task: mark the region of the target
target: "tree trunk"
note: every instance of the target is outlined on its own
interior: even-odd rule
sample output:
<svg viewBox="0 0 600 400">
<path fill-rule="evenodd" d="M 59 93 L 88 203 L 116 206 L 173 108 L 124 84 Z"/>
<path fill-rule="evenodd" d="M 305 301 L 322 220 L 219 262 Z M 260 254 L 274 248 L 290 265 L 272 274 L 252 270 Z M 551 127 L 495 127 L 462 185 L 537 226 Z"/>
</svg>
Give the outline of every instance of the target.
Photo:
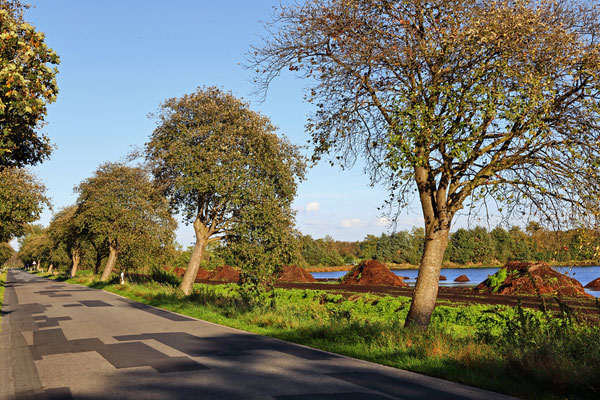
<svg viewBox="0 0 600 400">
<path fill-rule="evenodd" d="M 72 266 L 70 276 L 73 277 L 76 275 L 78 268 L 80 260 L 80 255 L 78 250 L 72 250 Z"/>
<path fill-rule="evenodd" d="M 117 256 L 118 254 L 116 249 L 113 245 L 112 242 L 109 246 L 109 256 L 105 267 L 103 273 L 101 277 L 101 281 L 105 283 L 109 279 L 113 269 L 116 262 Z"/>
<path fill-rule="evenodd" d="M 101 268 L 102 255 L 99 253 L 97 253 L 95 263 L 95 268 L 94 266 L 95 271 L 94 274 L 97 275 L 99 274 L 100 266 Z"/>
<path fill-rule="evenodd" d="M 439 278 L 444 255 L 448 243 L 449 229 L 428 229 L 426 232 L 425 245 L 421 261 L 415 289 L 410 309 L 405 323 L 405 327 L 417 327 L 425 329 L 428 327 L 436 302 L 438 292 Z"/>
<path fill-rule="evenodd" d="M 53 264 L 51 263 L 47 272 L 47 274 L 52 274 L 53 272 Z"/>
<path fill-rule="evenodd" d="M 186 270 L 181 283 L 180 289 L 187 295 L 191 294 L 193 283 L 194 283 L 199 269 L 199 265 L 210 236 L 210 231 L 197 217 L 193 224 L 196 237 L 196 242 L 194 247 Z"/>
</svg>

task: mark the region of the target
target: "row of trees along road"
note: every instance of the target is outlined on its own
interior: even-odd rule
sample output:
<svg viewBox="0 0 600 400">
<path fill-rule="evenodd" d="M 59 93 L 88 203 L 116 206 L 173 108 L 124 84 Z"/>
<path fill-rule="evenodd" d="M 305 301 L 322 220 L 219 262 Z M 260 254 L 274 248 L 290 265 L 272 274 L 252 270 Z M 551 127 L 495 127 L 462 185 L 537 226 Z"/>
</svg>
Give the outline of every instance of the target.
<svg viewBox="0 0 600 400">
<path fill-rule="evenodd" d="M 343 0 L 309 0 L 276 9 L 266 27 L 269 33 L 250 55 L 249 68 L 255 69 L 260 91 L 266 91 L 270 82 L 285 70 L 295 71 L 307 81 L 307 99 L 317 107 L 306 125 L 316 147 L 315 158 L 334 152 L 342 165 L 350 165 L 362 154 L 373 181 L 388 184 L 391 208 L 403 206 L 415 196 L 420 201 L 424 219 L 425 243 L 417 284 L 406 325 L 427 327 L 436 302 L 441 264 L 448 244 L 451 222 L 461 209 L 483 199 L 494 199 L 506 216 L 537 213 L 539 219 L 569 224 L 597 222 L 600 190 L 600 4 L 584 0 L 437 0 L 433 1 Z"/>
<path fill-rule="evenodd" d="M 43 261 L 55 266 L 71 264 L 71 276 L 75 275 L 82 259 L 92 260 L 97 273 L 103 260 L 107 257 L 101 280 L 107 281 L 119 256 L 123 259 L 121 264 L 128 265 L 133 269 L 140 269 L 143 265 L 159 262 L 164 253 L 173 240 L 176 224 L 169 212 L 166 200 L 153 184 L 148 173 L 144 169 L 117 163 L 107 163 L 100 166 L 93 176 L 82 182 L 76 189 L 79 196 L 76 204 L 65 208 L 56 213 L 46 229 L 33 227 L 32 232 L 22 239 L 19 254 L 24 263 L 35 261 L 38 265 Z"/>
<path fill-rule="evenodd" d="M 37 31 L 23 19 L 24 6 L 17 0 L 0 0 L 0 90 L 0 242 L 5 242 L 27 233 L 28 224 L 37 220 L 44 206 L 51 204 L 44 194 L 46 189 L 33 175 L 23 168 L 29 165 L 34 165 L 48 158 L 52 149 L 49 139 L 38 131 L 43 125 L 47 104 L 54 101 L 58 92 L 55 76 L 59 59 L 55 52 L 45 44 L 43 33 Z"/>
</svg>

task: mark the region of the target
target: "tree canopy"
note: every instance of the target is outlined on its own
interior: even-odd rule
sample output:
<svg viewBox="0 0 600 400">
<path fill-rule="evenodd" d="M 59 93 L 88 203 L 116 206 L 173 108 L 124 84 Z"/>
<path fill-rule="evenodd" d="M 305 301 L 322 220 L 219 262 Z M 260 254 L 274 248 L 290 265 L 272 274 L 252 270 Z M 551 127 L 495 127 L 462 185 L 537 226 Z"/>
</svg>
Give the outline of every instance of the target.
<svg viewBox="0 0 600 400">
<path fill-rule="evenodd" d="M 56 53 L 45 44 L 44 34 L 38 31 L 23 19 L 23 7 L 18 0 L 0 0 L 0 161 L 0 168 L 10 166 L 20 167 L 39 163 L 50 155 L 52 148 L 48 138 L 36 131 L 42 126 L 47 110 L 46 106 L 55 100 L 58 90 L 55 77 L 58 71 L 55 66 L 60 62 Z"/>
<path fill-rule="evenodd" d="M 150 179 L 148 172 L 139 167 L 133 167 L 118 163 L 105 163 L 98 168 L 93 176 L 80 183 L 75 189 L 79 193 L 75 218 L 81 221 L 82 229 L 90 240 L 104 242 L 109 251 L 108 259 L 101 278 L 104 281 L 108 280 L 119 255 L 129 258 L 128 268 L 134 267 L 151 255 L 157 255 L 164 246 L 172 244 L 176 223 L 170 214 L 167 202 Z M 138 257 L 129 257 L 131 253 L 135 253 Z"/>
<path fill-rule="evenodd" d="M 249 109 L 248 104 L 215 87 L 197 88 L 194 93 L 166 100 L 160 107 L 156 117 L 159 123 L 146 146 L 146 158 L 158 183 L 164 190 L 173 209 L 181 213 L 187 223 L 193 223 L 196 235 L 196 243 L 181 286 L 185 293 L 190 293 L 205 248 L 208 243 L 221 238 L 233 229 L 234 225 L 240 223 L 242 214 L 250 215 L 245 209 L 261 204 L 279 205 L 263 215 L 280 216 L 287 212 L 274 211 L 279 207 L 289 207 L 295 195 L 297 180 L 304 174 L 304 161 L 295 146 L 275 134 L 275 128 L 267 118 Z"/>
<path fill-rule="evenodd" d="M 46 231 L 52 243 L 54 250 L 52 262 L 58 267 L 64 265 L 71 264 L 71 276 L 75 276 L 84 248 L 90 248 L 89 243 L 86 247 L 86 236 L 84 230 L 84 222 L 79 218 L 77 218 L 77 206 L 71 205 L 60 210 L 54 215 Z"/>
<path fill-rule="evenodd" d="M 35 261 L 37 268 L 41 268 L 43 263 L 50 263 L 52 246 L 50 238 L 43 227 L 39 226 L 32 226 L 25 236 L 20 241 L 20 246 L 18 254 L 20 258 L 26 266 L 32 266 Z"/>
<path fill-rule="evenodd" d="M 363 154 L 373 181 L 388 184 L 392 205 L 405 205 L 415 193 L 423 209 L 426 239 L 417 285 L 407 323 L 427 327 L 437 296 L 439 273 L 453 217 L 471 200 L 494 198 L 503 212 L 531 213 L 550 221 L 597 221 L 600 186 L 600 137 L 599 122 L 600 100 L 600 11 L 598 5 L 588 1 L 516 0 L 451 0 L 390 2 L 386 0 L 312 0 L 281 7 L 267 25 L 270 35 L 252 52 L 250 63 L 262 91 L 284 70 L 296 71 L 308 81 L 307 99 L 317 106 L 306 127 L 316 147 L 316 157 L 332 151 L 347 165 Z"/>
<path fill-rule="evenodd" d="M 10 167 L 5 168 L 0 168 L 0 242 L 9 240 L 15 237 L 21 236 L 26 233 L 27 226 L 38 219 L 44 207 L 50 205 L 48 198 L 45 195 L 45 187 L 32 175 L 24 169 Z"/>
<path fill-rule="evenodd" d="M 0 244 L 0 266 L 1 266 L 6 262 L 16 253 L 15 251 L 9 243 L 3 242 L 1 243 Z"/>
</svg>

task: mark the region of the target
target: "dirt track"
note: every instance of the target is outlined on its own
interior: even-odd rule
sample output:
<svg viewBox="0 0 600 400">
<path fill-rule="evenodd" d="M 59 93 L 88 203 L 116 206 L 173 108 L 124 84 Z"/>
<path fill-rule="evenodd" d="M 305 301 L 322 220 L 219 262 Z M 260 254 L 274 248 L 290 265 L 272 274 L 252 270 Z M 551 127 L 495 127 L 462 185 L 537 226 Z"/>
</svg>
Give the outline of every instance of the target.
<svg viewBox="0 0 600 400">
<path fill-rule="evenodd" d="M 484 304 L 517 306 L 520 300 L 522 307 L 537 309 L 545 308 L 549 310 L 560 311 L 562 306 L 560 304 L 566 305 L 571 311 L 591 315 L 600 315 L 600 299 L 594 298 L 570 298 L 564 297 L 557 299 L 550 296 L 522 295 L 504 295 L 473 292 L 470 287 L 439 287 L 437 304 L 441 305 L 448 302 L 470 304 Z M 316 282 L 318 283 L 277 283 L 275 287 L 284 288 L 322 290 L 340 294 L 359 293 L 370 293 L 412 297 L 415 287 L 401 287 L 354 285 L 342 285 L 335 283 Z M 225 282 L 202 280 L 195 281 L 210 284 L 220 284 Z"/>
</svg>

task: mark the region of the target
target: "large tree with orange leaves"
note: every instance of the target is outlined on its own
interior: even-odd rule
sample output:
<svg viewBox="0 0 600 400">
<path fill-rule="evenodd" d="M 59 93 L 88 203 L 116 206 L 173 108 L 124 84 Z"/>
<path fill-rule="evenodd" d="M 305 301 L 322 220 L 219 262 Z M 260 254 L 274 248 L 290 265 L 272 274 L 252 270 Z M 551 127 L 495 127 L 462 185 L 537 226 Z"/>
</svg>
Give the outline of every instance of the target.
<svg viewBox="0 0 600 400">
<path fill-rule="evenodd" d="M 49 139 L 37 131 L 43 123 L 47 110 L 46 105 L 55 100 L 58 90 L 55 78 L 59 61 L 57 54 L 46 45 L 44 35 L 23 19 L 23 7 L 18 0 L 0 0 L 0 147 L 0 168 L 11 166 L 21 167 L 25 165 L 37 164 L 48 157 L 52 149 Z"/>
<path fill-rule="evenodd" d="M 428 326 L 437 298 L 439 275 L 452 221 L 461 208 L 483 198 L 497 199 L 501 212 L 535 213 L 550 221 L 572 221 L 583 215 L 588 222 L 597 217 L 600 182 L 600 6 L 593 1 L 513 0 L 307 0 L 279 8 L 266 26 L 270 33 L 251 55 L 250 66 L 257 71 L 258 86 L 262 91 L 284 70 L 291 70 L 308 79 L 307 98 L 317 106 L 306 127 L 316 145 L 316 157 L 333 151 L 344 164 L 352 164 L 357 156 L 364 156 L 373 181 L 388 183 L 393 204 L 403 206 L 415 195 L 420 202 L 425 223 L 426 241 L 407 325 Z"/>
</svg>

